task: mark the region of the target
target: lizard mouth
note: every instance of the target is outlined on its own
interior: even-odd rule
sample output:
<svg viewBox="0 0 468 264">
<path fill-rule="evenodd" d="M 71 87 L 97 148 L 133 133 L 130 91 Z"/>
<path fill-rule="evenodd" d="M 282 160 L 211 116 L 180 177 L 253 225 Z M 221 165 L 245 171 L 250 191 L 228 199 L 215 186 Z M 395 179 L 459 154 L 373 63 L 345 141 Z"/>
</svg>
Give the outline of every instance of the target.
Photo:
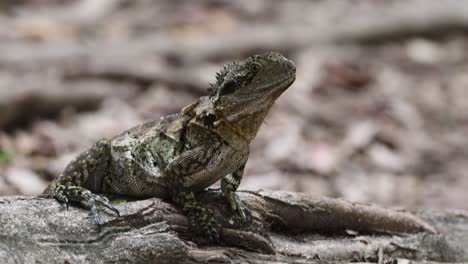
<svg viewBox="0 0 468 264">
<path fill-rule="evenodd" d="M 271 90 L 271 95 L 275 97 L 275 98 L 279 96 L 288 88 L 292 85 L 296 78 L 296 75 L 294 74 L 290 74 L 290 75 L 284 78 L 282 78 L 270 84 L 266 85 L 263 87 L 262 88 L 266 89 Z"/>
</svg>

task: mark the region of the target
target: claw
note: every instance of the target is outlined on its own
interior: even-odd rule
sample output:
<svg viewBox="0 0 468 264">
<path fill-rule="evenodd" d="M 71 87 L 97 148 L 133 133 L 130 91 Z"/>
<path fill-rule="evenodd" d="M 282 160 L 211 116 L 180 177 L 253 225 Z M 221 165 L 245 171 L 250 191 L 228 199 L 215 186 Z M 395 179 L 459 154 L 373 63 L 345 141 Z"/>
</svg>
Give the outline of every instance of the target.
<svg viewBox="0 0 468 264">
<path fill-rule="evenodd" d="M 92 205 L 91 207 L 91 211 L 93 216 L 93 220 L 99 227 L 102 224 L 100 216 L 99 217 L 98 211 L 95 205 Z"/>
<path fill-rule="evenodd" d="M 107 197 L 102 196 L 94 194 L 90 191 L 81 187 L 77 186 L 72 186 L 58 185 L 54 196 L 60 203 L 65 203 L 68 210 L 69 200 L 71 200 L 80 203 L 86 207 L 90 208 L 92 213 L 93 221 L 98 225 L 99 231 L 102 224 L 101 218 L 99 214 L 99 209 L 97 205 L 98 203 L 106 207 L 111 210 L 119 216 L 120 216 L 120 212 L 112 205 Z"/>
<path fill-rule="evenodd" d="M 120 216 L 120 214 L 118 210 L 111 204 L 107 198 L 99 195 L 94 194 L 88 191 L 86 192 L 85 192 L 83 196 L 84 200 L 83 202 L 89 207 L 90 207 L 93 217 L 94 222 L 98 225 L 100 231 L 100 228 L 102 224 L 101 217 L 99 216 L 97 204 L 98 203 L 106 207 L 114 212 L 119 216 Z"/>
<path fill-rule="evenodd" d="M 58 201 L 61 206 L 66 208 L 67 211 L 69 209 L 69 205 L 68 201 L 64 201 L 66 202 L 62 201 L 58 200 Z"/>
<path fill-rule="evenodd" d="M 227 198 L 230 205 L 231 209 L 237 213 L 240 219 L 244 225 L 249 224 L 252 222 L 252 214 L 250 210 L 235 193 L 231 193 Z"/>
<path fill-rule="evenodd" d="M 120 216 L 120 212 L 112 205 L 106 197 L 97 195 L 95 194 L 91 194 L 91 196 L 94 201 L 99 203 L 107 208 L 111 210 L 119 216 Z"/>
<path fill-rule="evenodd" d="M 209 239 L 210 239 L 210 242 L 215 243 L 219 243 L 220 238 L 219 233 L 217 230 L 213 228 L 214 229 L 210 230 L 207 231 Z"/>
<path fill-rule="evenodd" d="M 220 236 L 219 231 L 221 230 L 221 226 L 219 224 L 216 220 L 213 213 L 211 212 L 213 214 L 210 214 L 210 219 L 207 225 L 206 226 L 208 233 L 209 233 L 210 241 L 214 243 L 218 243 L 220 239 Z"/>
<path fill-rule="evenodd" d="M 238 200 L 237 209 L 237 211 L 241 219 L 244 224 L 248 224 L 252 222 L 252 215 L 250 210 L 242 201 Z"/>
</svg>

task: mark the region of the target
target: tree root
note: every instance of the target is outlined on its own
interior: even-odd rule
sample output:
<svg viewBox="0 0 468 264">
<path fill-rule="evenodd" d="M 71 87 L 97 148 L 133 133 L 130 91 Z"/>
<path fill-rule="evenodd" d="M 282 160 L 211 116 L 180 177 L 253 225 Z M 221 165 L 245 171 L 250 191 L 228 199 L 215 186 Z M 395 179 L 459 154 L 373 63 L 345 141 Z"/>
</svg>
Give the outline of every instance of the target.
<svg viewBox="0 0 468 264">
<path fill-rule="evenodd" d="M 258 192 L 240 191 L 239 195 L 253 211 L 253 224 L 243 227 L 239 223 L 217 191 L 208 191 L 200 195 L 201 202 L 214 210 L 223 227 L 220 244 L 194 243 L 187 219 L 171 204 L 156 198 L 122 203 L 115 201 L 122 216 L 117 218 L 110 214 L 103 214 L 104 224 L 100 230 L 93 224 L 89 211 L 72 206 L 68 211 L 52 199 L 14 196 L 0 198 L 0 263 L 26 263 L 41 262 L 45 263 L 112 262 L 204 263 L 208 261 L 223 263 L 246 261 L 253 263 L 267 263 L 274 261 L 281 263 L 306 263 L 312 260 L 323 261 L 387 261 L 393 258 L 439 261 L 468 261 L 468 240 L 463 238 L 468 236 L 468 213 L 419 212 L 429 223 L 410 213 L 383 209 L 371 206 L 350 203 L 339 199 L 320 198 L 298 193 L 276 192 Z"/>
</svg>

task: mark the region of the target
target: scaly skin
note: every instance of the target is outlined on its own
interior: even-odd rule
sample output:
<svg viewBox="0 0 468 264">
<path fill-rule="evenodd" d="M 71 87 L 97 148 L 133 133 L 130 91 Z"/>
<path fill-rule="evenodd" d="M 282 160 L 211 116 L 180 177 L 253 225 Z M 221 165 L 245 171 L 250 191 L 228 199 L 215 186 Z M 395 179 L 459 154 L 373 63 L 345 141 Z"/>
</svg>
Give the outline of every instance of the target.
<svg viewBox="0 0 468 264">
<path fill-rule="evenodd" d="M 267 113 L 275 101 L 295 80 L 295 68 L 293 63 L 278 53 L 272 52 L 253 56 L 241 62 L 236 62 L 226 65 L 217 75 L 217 79 L 210 89 L 210 95 L 200 98 L 177 114 L 164 117 L 133 128 L 109 140 L 101 140 L 68 164 L 64 171 L 44 192 L 45 196 L 53 197 L 62 203 L 76 202 L 91 209 L 94 221 L 100 226 L 101 223 L 96 205 L 102 205 L 118 213 L 108 199 L 94 193 L 115 194 L 139 198 L 156 197 L 170 199 L 179 205 L 195 227 L 212 240 L 217 240 L 219 236 L 219 227 L 212 212 L 198 203 L 196 194 L 220 179 L 223 194 L 232 209 L 236 211 L 242 221 L 248 224 L 251 220 L 251 213 L 235 193 L 241 181 L 249 153 L 249 145 L 255 136 Z"/>
</svg>

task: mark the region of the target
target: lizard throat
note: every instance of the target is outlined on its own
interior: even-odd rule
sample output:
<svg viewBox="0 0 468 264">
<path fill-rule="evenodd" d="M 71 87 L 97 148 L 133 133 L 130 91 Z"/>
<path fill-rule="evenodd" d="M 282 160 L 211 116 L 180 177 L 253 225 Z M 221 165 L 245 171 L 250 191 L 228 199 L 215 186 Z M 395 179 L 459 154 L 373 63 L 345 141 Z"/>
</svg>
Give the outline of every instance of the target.
<svg viewBox="0 0 468 264">
<path fill-rule="evenodd" d="M 238 129 L 235 125 L 228 121 L 229 120 L 223 117 L 221 117 L 216 121 L 214 123 L 214 128 L 213 130 L 224 139 L 232 146 L 237 149 L 237 146 L 244 146 L 249 144 L 251 140 L 251 138 L 242 131 Z"/>
<path fill-rule="evenodd" d="M 260 90 L 267 91 L 267 92 L 253 96 L 251 96 L 243 101 L 238 105 L 234 104 L 231 109 L 225 109 L 218 119 L 218 124 L 222 121 L 231 128 L 233 132 L 244 138 L 249 142 L 254 138 L 265 117 L 276 100 L 292 83 L 296 77 L 290 76 L 266 85 L 260 86 L 255 89 Z"/>
</svg>

